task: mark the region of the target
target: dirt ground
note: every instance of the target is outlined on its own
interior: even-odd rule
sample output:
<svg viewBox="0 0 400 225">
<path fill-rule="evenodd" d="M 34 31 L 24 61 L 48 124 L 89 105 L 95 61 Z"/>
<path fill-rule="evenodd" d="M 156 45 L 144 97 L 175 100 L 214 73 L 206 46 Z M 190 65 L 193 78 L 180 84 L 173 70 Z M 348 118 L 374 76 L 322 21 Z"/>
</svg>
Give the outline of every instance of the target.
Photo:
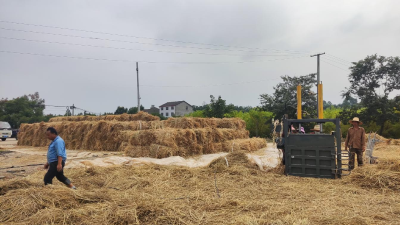
<svg viewBox="0 0 400 225">
<path fill-rule="evenodd" d="M 23 177 L 36 172 L 43 170 L 43 166 L 46 161 L 47 148 L 21 147 L 17 145 L 17 140 L 13 139 L 8 139 L 5 141 L 0 141 L 0 179 L 10 179 L 16 177 Z M 110 156 L 120 156 L 123 154 L 120 152 L 92 152 L 88 151 L 76 150 L 68 150 L 68 155 L 69 161 L 82 160 L 92 160 L 98 158 L 104 158 Z"/>
</svg>

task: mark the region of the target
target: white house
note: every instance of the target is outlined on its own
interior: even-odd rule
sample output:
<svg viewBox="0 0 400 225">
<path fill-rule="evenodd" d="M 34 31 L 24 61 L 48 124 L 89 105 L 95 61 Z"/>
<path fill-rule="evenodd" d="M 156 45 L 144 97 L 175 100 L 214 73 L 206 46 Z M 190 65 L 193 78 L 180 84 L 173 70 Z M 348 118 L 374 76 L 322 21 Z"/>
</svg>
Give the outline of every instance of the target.
<svg viewBox="0 0 400 225">
<path fill-rule="evenodd" d="M 165 117 L 182 116 L 189 114 L 193 112 L 193 108 L 191 105 L 184 101 L 176 101 L 174 102 L 168 102 L 164 104 L 159 106 L 160 110 L 160 115 Z"/>
</svg>

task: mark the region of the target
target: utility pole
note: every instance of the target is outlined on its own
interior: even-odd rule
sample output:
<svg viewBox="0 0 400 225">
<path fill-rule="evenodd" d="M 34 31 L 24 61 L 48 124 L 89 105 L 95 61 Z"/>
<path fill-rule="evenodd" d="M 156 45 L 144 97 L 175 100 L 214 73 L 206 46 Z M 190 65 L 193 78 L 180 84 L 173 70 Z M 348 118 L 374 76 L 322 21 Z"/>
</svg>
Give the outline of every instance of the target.
<svg viewBox="0 0 400 225">
<path fill-rule="evenodd" d="M 326 53 L 324 52 L 325 53 L 320 53 L 313 55 L 309 56 L 312 57 L 313 57 L 317 56 L 317 96 L 319 96 L 318 94 L 319 94 L 318 90 L 318 86 L 320 83 L 320 55 L 324 55 Z M 318 113 L 319 105 L 318 101 L 319 102 L 318 100 L 317 103 L 317 112 Z M 318 117 L 320 116 L 317 114 Z"/>
<path fill-rule="evenodd" d="M 322 93 L 323 92 L 319 93 L 321 88 L 321 92 L 322 90 L 322 85 L 320 81 L 320 55 L 324 55 L 326 53 L 324 52 L 325 53 L 320 53 L 313 55 L 309 56 L 312 57 L 318 56 L 317 57 L 317 117 L 320 118 L 320 107 L 324 108 L 322 107 L 324 106 L 320 106 L 320 104 L 323 104 L 323 100 L 319 98 L 322 98 Z M 320 131 L 322 134 L 322 124 L 320 124 Z M 322 114 L 321 117 L 323 116 Z"/>
<path fill-rule="evenodd" d="M 140 99 L 139 84 L 139 71 L 138 62 L 136 62 L 137 79 L 137 96 L 138 104 L 137 109 L 138 107 L 138 112 L 140 112 Z"/>
<path fill-rule="evenodd" d="M 72 116 L 74 116 L 74 110 L 75 108 L 74 103 L 72 107 L 71 106 L 72 110 Z"/>
</svg>

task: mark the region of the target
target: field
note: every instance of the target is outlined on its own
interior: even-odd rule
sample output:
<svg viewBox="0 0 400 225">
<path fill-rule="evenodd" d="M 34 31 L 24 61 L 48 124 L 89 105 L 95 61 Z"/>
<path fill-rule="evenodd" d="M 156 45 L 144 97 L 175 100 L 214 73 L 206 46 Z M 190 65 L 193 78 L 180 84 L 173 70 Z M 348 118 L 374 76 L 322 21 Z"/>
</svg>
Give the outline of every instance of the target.
<svg viewBox="0 0 400 225">
<path fill-rule="evenodd" d="M 373 155 L 379 157 L 379 164 L 356 168 L 350 176 L 335 180 L 293 177 L 282 175 L 282 166 L 268 171 L 260 171 L 256 166 L 249 162 L 243 151 L 237 151 L 227 156 L 229 168 L 223 158 L 216 160 L 206 167 L 198 168 L 152 165 L 78 168 L 66 169 L 66 174 L 79 189 L 75 191 L 68 189 L 55 180 L 54 185 L 44 187 L 42 181 L 45 171 L 39 171 L 27 176 L 0 181 L 0 222 L 6 224 L 176 224 L 400 224 L 400 147 L 396 140 L 389 143 L 379 143 Z"/>
</svg>

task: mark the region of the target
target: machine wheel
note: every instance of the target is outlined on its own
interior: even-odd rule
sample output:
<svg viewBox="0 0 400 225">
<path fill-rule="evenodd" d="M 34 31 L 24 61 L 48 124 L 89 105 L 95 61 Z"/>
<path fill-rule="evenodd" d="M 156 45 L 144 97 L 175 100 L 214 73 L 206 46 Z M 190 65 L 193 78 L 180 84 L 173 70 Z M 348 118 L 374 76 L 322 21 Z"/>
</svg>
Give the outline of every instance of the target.
<svg viewBox="0 0 400 225">
<path fill-rule="evenodd" d="M 0 140 L 5 141 L 6 141 L 6 138 L 3 138 Z"/>
</svg>

